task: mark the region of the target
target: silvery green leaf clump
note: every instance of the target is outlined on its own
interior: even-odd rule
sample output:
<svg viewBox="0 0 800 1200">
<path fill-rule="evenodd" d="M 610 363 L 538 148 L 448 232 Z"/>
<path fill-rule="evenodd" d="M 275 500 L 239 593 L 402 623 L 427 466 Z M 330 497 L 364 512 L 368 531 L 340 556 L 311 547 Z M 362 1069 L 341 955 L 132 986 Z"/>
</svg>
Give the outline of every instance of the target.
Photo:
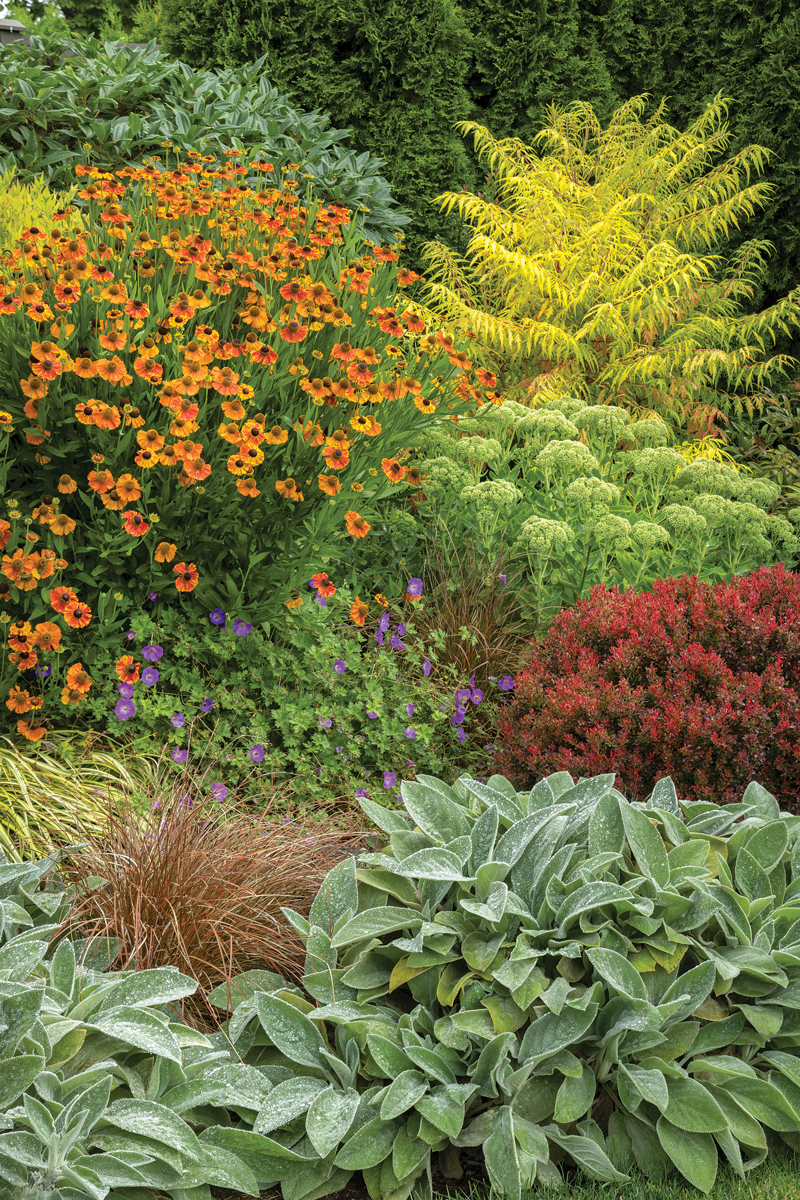
<svg viewBox="0 0 800 1200">
<path fill-rule="evenodd" d="M 257 1179 L 235 1146 L 226 1141 L 233 1113 L 250 1129 L 272 1086 L 266 1075 L 234 1063 L 221 1035 L 207 1037 L 177 1021 L 172 1005 L 195 992 L 197 983 L 173 967 L 111 974 L 105 970 L 116 952 L 112 944 L 62 940 L 52 947 L 69 913 L 70 895 L 53 874 L 57 855 L 36 863 L 0 863 L 0 1194 L 13 1200 L 152 1200 L 167 1193 L 175 1200 L 207 1197 L 210 1183 L 258 1196 Z M 282 980 L 264 972 L 264 985 L 275 988 Z"/>
<path fill-rule="evenodd" d="M 280 1182 L 285 1200 L 308 1200 L 338 1191 L 360 1170 L 373 1200 L 398 1200 L 431 1193 L 431 1160 L 457 1174 L 459 1156 L 481 1155 L 496 1191 L 515 1200 L 535 1182 L 557 1183 L 563 1164 L 573 1164 L 590 1178 L 620 1184 L 635 1165 L 650 1176 L 671 1168 L 708 1193 L 722 1158 L 741 1177 L 764 1161 L 773 1138 L 800 1145 L 800 899 L 799 818 L 781 812 L 775 799 L 755 782 L 746 787 L 740 804 L 679 803 L 670 779 L 661 779 L 646 802 L 631 803 L 614 788 L 613 774 L 579 781 L 560 771 L 521 793 L 498 775 L 483 783 L 464 776 L 452 787 L 428 776 L 402 785 L 403 808 L 393 812 L 365 799 L 364 812 L 386 834 L 383 848 L 338 865 L 328 876 L 307 918 L 285 913 L 306 941 L 305 993 L 269 990 L 248 975 L 237 981 L 227 1033 L 242 1061 L 268 1073 L 273 1088 L 242 1143 L 261 1186 Z M 214 1003 L 229 1005 L 221 988 Z"/>
</svg>

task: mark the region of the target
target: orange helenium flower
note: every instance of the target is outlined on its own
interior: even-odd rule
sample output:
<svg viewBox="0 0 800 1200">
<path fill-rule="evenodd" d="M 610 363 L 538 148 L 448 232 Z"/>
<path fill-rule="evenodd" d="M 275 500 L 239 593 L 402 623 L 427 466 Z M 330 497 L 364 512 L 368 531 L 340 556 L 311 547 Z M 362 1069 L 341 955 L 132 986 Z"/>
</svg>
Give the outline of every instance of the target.
<svg viewBox="0 0 800 1200">
<path fill-rule="evenodd" d="M 124 655 L 115 663 L 115 673 L 122 682 L 133 683 L 138 682 L 141 664 L 135 661 L 131 655 Z"/>
<path fill-rule="evenodd" d="M 27 689 L 22 689 L 18 686 L 13 686 L 5 703 L 10 710 L 18 715 L 21 715 L 31 710 L 30 695 Z"/>
<path fill-rule="evenodd" d="M 80 661 L 71 665 L 66 674 L 66 680 L 68 687 L 84 694 L 87 693 L 92 685 L 92 681 L 87 673 L 84 669 Z"/>
<path fill-rule="evenodd" d="M 361 601 L 360 597 L 357 595 L 349 613 L 350 618 L 353 623 L 360 626 L 364 625 L 366 617 L 369 611 L 369 607 L 368 603 Z"/>
<path fill-rule="evenodd" d="M 60 647 L 62 632 L 59 626 L 51 621 L 37 623 L 32 636 L 32 644 L 44 652 L 52 650 L 57 651 Z"/>
<path fill-rule="evenodd" d="M 50 604 L 53 609 L 60 614 L 64 614 L 69 603 L 78 599 L 75 593 L 71 588 L 64 586 L 60 586 L 50 590 Z"/>
<path fill-rule="evenodd" d="M 135 510 L 131 510 L 122 513 L 122 518 L 125 530 L 129 535 L 136 537 L 142 536 L 146 534 L 150 526 L 143 516 Z"/>
<path fill-rule="evenodd" d="M 365 537 L 371 528 L 370 524 L 356 512 L 351 510 L 345 514 L 345 522 L 348 533 L 352 536 L 357 539 Z"/>
<path fill-rule="evenodd" d="M 175 585 L 178 590 L 184 592 L 191 592 L 196 586 L 199 578 L 196 566 L 192 563 L 187 564 L 183 562 L 176 565 L 173 569 L 177 576 Z"/>
<path fill-rule="evenodd" d="M 67 604 L 63 614 L 66 622 L 71 628 L 76 629 L 84 628 L 90 623 L 92 616 L 91 610 L 88 605 L 81 602 L 76 599 L 71 601 Z"/>
<path fill-rule="evenodd" d="M 318 477 L 318 483 L 321 490 L 330 496 L 335 496 L 341 491 L 341 484 L 338 478 L 333 475 L 320 474 Z"/>
<path fill-rule="evenodd" d="M 175 556 L 178 547 L 174 544 L 163 541 L 157 545 L 154 553 L 154 557 L 157 562 L 171 562 Z"/>
</svg>

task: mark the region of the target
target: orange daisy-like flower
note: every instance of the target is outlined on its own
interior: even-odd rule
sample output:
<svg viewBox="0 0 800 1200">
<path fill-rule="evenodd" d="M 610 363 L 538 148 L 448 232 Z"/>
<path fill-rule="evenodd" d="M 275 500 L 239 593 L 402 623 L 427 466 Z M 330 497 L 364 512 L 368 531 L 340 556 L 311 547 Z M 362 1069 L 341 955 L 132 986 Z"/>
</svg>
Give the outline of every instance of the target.
<svg viewBox="0 0 800 1200">
<path fill-rule="evenodd" d="M 83 669 L 82 662 L 78 662 L 71 665 L 67 671 L 66 676 L 66 682 L 69 687 L 83 694 L 87 693 L 92 685 L 92 681 L 87 672 Z"/>
<path fill-rule="evenodd" d="M 95 366 L 97 375 L 113 385 L 117 384 L 127 375 L 127 368 L 118 355 L 114 355 L 111 359 L 106 358 L 97 360 Z"/>
<path fill-rule="evenodd" d="M 102 404 L 95 421 L 96 427 L 107 430 L 113 430 L 119 428 L 121 421 L 119 409 L 115 406 Z"/>
<path fill-rule="evenodd" d="M 50 590 L 50 605 L 56 612 L 63 615 L 66 611 L 67 605 L 73 601 L 77 601 L 77 596 L 71 588 L 64 586 L 59 586 Z"/>
<path fill-rule="evenodd" d="M 106 494 L 101 495 L 101 500 L 104 507 L 110 511 L 120 511 L 125 508 L 128 501 L 121 497 L 115 487 Z"/>
<path fill-rule="evenodd" d="M 299 491 L 296 481 L 291 477 L 284 480 L 276 480 L 275 487 L 279 494 L 296 503 L 303 499 L 303 493 Z"/>
<path fill-rule="evenodd" d="M 172 568 L 176 575 L 176 588 L 182 592 L 190 592 L 196 587 L 199 577 L 195 564 L 191 563 L 187 564 L 183 562 Z"/>
<path fill-rule="evenodd" d="M 227 366 L 223 368 L 214 368 L 211 377 L 211 385 L 219 394 L 228 395 L 236 395 L 239 384 L 239 375 Z"/>
<path fill-rule="evenodd" d="M 350 425 L 356 432 L 365 433 L 372 427 L 372 419 L 365 414 L 358 414 L 350 420 Z"/>
<path fill-rule="evenodd" d="M 299 302 L 305 300 L 308 296 L 308 292 L 298 280 L 292 280 L 279 289 L 279 293 L 285 300 Z"/>
<path fill-rule="evenodd" d="M 31 402 L 35 402 L 41 400 L 48 392 L 48 387 L 44 380 L 31 375 L 27 379 L 20 381 L 20 388 L 24 395 L 28 397 Z M 32 413 L 28 411 L 30 405 L 26 405 L 25 410 L 27 415 L 35 418 L 36 414 L 35 409 Z"/>
<path fill-rule="evenodd" d="M 253 447 L 259 446 L 261 442 L 265 440 L 266 434 L 263 425 L 255 421 L 249 421 L 241 429 L 241 443 L 242 448 Z"/>
<path fill-rule="evenodd" d="M 393 482 L 398 482 L 403 479 L 406 473 L 405 467 L 400 464 L 397 459 L 391 458 L 383 458 L 381 461 L 381 467 L 385 475 Z"/>
<path fill-rule="evenodd" d="M 251 469 L 249 464 L 241 454 L 232 454 L 227 461 L 227 468 L 230 473 L 237 476 L 244 476 L 249 474 Z"/>
<path fill-rule="evenodd" d="M 426 415 L 430 415 L 436 411 L 437 406 L 434 400 L 430 398 L 426 398 L 420 395 L 414 398 L 414 404 L 418 411 Z"/>
<path fill-rule="evenodd" d="M 304 340 L 308 332 L 308 327 L 293 319 L 283 328 L 279 332 L 279 337 L 284 341 L 288 343 L 296 343 Z"/>
<path fill-rule="evenodd" d="M 32 644 L 41 650 L 46 652 L 51 650 L 56 651 L 60 648 L 60 644 L 62 632 L 59 626 L 54 623 L 49 621 L 36 623 L 32 636 Z"/>
<path fill-rule="evenodd" d="M 97 372 L 95 364 L 91 358 L 85 357 L 80 357 L 73 362 L 72 371 L 81 378 L 87 379 L 95 376 Z"/>
<path fill-rule="evenodd" d="M 381 593 L 376 593 L 374 597 L 375 601 L 381 606 L 388 609 L 389 602 L 385 595 Z"/>
<path fill-rule="evenodd" d="M 62 372 L 63 368 L 60 359 L 53 357 L 48 357 L 36 362 L 30 367 L 33 374 L 44 380 L 52 380 L 58 377 Z"/>
<path fill-rule="evenodd" d="M 64 687 L 60 694 L 61 703 L 65 705 L 77 705 L 84 699 L 84 693 L 76 689 L 68 687 Z"/>
<path fill-rule="evenodd" d="M 0 549 L 4 548 L 9 540 L 11 535 L 11 528 L 10 523 L 4 520 L 0 520 Z"/>
<path fill-rule="evenodd" d="M 110 332 L 99 336 L 99 342 L 102 347 L 113 352 L 116 351 L 124 350 L 127 344 L 127 339 L 123 331 L 113 330 Z"/>
<path fill-rule="evenodd" d="M 288 431 L 280 426 L 274 425 L 265 435 L 263 440 L 269 445 L 276 445 L 285 444 L 288 440 Z"/>
<path fill-rule="evenodd" d="M 319 474 L 318 479 L 318 483 L 321 490 L 330 496 L 336 496 L 341 490 L 341 484 L 339 480 L 336 476 L 332 475 Z"/>
<path fill-rule="evenodd" d="M 95 401 L 80 403 L 76 405 L 76 416 L 79 423 L 87 426 L 96 425 L 100 412 L 101 406 Z"/>
<path fill-rule="evenodd" d="M 236 484 L 238 492 L 242 495 L 253 497 L 258 496 L 260 492 L 253 477 L 238 478 Z"/>
<path fill-rule="evenodd" d="M 163 541 L 157 545 L 154 553 L 154 557 L 157 562 L 171 562 L 174 558 L 177 551 L 177 545 Z"/>
<path fill-rule="evenodd" d="M 238 447 L 241 441 L 241 432 L 238 425 L 232 421 L 230 422 L 223 422 L 218 428 L 218 435 L 229 443 Z"/>
<path fill-rule="evenodd" d="M 355 625 L 363 626 L 369 611 L 369 605 L 365 602 L 357 595 L 351 607 L 349 614 L 351 620 Z"/>
<path fill-rule="evenodd" d="M 119 479 L 116 485 L 117 494 L 127 503 L 134 503 L 142 496 L 141 488 L 137 480 L 130 474 L 123 474 Z"/>
<path fill-rule="evenodd" d="M 76 527 L 76 521 L 65 514 L 61 513 L 53 518 L 49 523 L 50 531 L 57 537 L 63 537 L 72 533 Z"/>
<path fill-rule="evenodd" d="M 124 655 L 115 663 L 115 672 L 121 681 L 127 683 L 133 683 L 138 682 L 141 665 L 139 662 L 135 661 L 131 655 Z"/>
<path fill-rule="evenodd" d="M 322 450 L 322 455 L 329 469 L 334 470 L 340 470 L 345 468 L 349 463 L 349 455 L 346 449 L 338 445 L 326 445 Z"/>
<path fill-rule="evenodd" d="M 126 285 L 123 282 L 114 280 L 101 290 L 100 295 L 102 299 L 107 300 L 113 303 L 121 303 L 127 299 Z"/>
<path fill-rule="evenodd" d="M 182 292 L 170 307 L 170 312 L 173 316 L 181 318 L 190 319 L 195 315 L 195 307 L 190 296 L 186 293 Z"/>
<path fill-rule="evenodd" d="M 497 383 L 497 377 L 491 372 L 482 368 L 478 368 L 476 371 L 476 376 L 479 382 L 486 388 L 494 388 Z"/>
<path fill-rule="evenodd" d="M 201 481 L 206 479 L 211 473 L 212 467 L 198 456 L 194 458 L 186 458 L 184 462 L 184 471 L 190 478 L 196 481 Z"/>
<path fill-rule="evenodd" d="M 88 605 L 81 602 L 76 599 L 69 602 L 66 607 L 63 614 L 66 622 L 72 629 L 80 629 L 85 627 L 90 623 L 92 616 L 91 610 Z"/>
<path fill-rule="evenodd" d="M 368 427 L 364 428 L 363 431 L 366 436 L 375 437 L 381 433 L 383 426 L 373 418 L 369 418 L 369 423 Z"/>
<path fill-rule="evenodd" d="M 149 528 L 149 524 L 143 516 L 135 510 L 130 510 L 122 513 L 123 524 L 126 532 L 130 535 L 136 537 L 140 537 L 147 533 Z"/>
<path fill-rule="evenodd" d="M 16 725 L 17 731 L 20 735 L 33 742 L 37 741 L 44 737 L 46 731 L 46 727 L 37 723 L 33 718 L 30 722 L 19 720 Z"/>
<path fill-rule="evenodd" d="M 87 477 L 90 488 L 99 494 L 109 491 L 114 487 L 114 481 L 113 476 L 109 470 L 104 469 L 99 471 L 95 470 L 91 471 Z"/>
<path fill-rule="evenodd" d="M 57 485 L 57 490 L 63 494 L 70 494 L 75 492 L 78 486 L 77 482 L 68 475 L 64 474 L 59 479 Z"/>
<path fill-rule="evenodd" d="M 334 595 L 337 590 L 335 586 L 329 579 L 327 573 L 322 572 L 311 577 L 310 582 L 317 591 L 320 596 L 324 598 L 329 598 Z"/>
<path fill-rule="evenodd" d="M 32 637 L 32 627 L 30 623 L 26 621 L 17 621 L 12 624 L 9 629 L 8 643 L 11 649 L 20 651 L 29 649 L 33 646 Z"/>
<path fill-rule="evenodd" d="M 371 526 L 361 515 L 351 509 L 345 515 L 345 521 L 347 532 L 352 536 L 357 539 L 365 537 L 371 528 Z"/>
<path fill-rule="evenodd" d="M 137 444 L 142 448 L 153 450 L 157 452 L 161 450 L 165 443 L 165 438 L 154 429 L 149 430 L 141 430 L 137 432 L 136 437 Z"/>
<path fill-rule="evenodd" d="M 239 398 L 235 400 L 222 402 L 221 407 L 224 414 L 232 421 L 241 421 L 246 415 L 245 409 Z"/>
<path fill-rule="evenodd" d="M 11 688 L 8 698 L 5 703 L 10 710 L 17 715 L 21 715 L 31 710 L 30 695 L 27 689 L 23 689 L 16 685 Z"/>
<path fill-rule="evenodd" d="M 140 450 L 135 456 L 134 460 L 135 464 L 145 469 L 149 469 L 159 464 L 160 458 L 158 454 L 150 450 Z"/>
<path fill-rule="evenodd" d="M 35 649 L 31 648 L 24 650 L 14 652 L 9 655 L 9 661 L 20 671 L 32 670 L 37 664 L 38 658 Z"/>
<path fill-rule="evenodd" d="M 144 318 L 150 315 L 149 307 L 141 300 L 129 300 L 124 307 L 124 312 L 128 315 L 135 318 Z"/>
</svg>

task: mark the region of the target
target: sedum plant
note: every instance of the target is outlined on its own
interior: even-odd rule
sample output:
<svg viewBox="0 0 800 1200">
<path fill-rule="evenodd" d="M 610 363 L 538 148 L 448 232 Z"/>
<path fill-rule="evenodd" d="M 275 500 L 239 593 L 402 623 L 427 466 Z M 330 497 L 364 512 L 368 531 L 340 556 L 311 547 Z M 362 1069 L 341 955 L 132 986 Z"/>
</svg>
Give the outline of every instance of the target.
<svg viewBox="0 0 800 1200">
<path fill-rule="evenodd" d="M 518 1199 L 534 1182 L 558 1183 L 561 1163 L 573 1163 L 592 1179 L 621 1183 L 634 1163 L 650 1176 L 672 1166 L 703 1192 L 713 1187 L 720 1154 L 741 1178 L 765 1159 L 772 1130 L 793 1147 L 800 1138 L 797 1002 L 800 986 L 800 873 L 796 853 L 800 819 L 781 812 L 774 797 L 751 782 L 738 805 L 679 804 L 671 779 L 661 779 L 646 803 L 630 803 L 614 787 L 613 774 L 579 780 L 559 771 L 521 793 L 499 775 L 483 783 L 464 775 L 452 788 L 428 775 L 402 785 L 403 809 L 393 810 L 362 800 L 364 811 L 385 834 L 386 846 L 334 867 L 306 918 L 286 912 L 306 941 L 305 999 L 245 975 L 218 1003 L 234 1007 L 226 1032 L 243 1061 L 282 1077 L 256 1118 L 249 1143 L 261 1186 L 281 1182 L 285 1200 L 319 1197 L 340 1190 L 359 1169 L 373 1200 L 431 1194 L 431 1159 L 450 1177 L 459 1176 L 459 1155 L 481 1151 L 491 1182 L 501 1194 Z"/>
</svg>

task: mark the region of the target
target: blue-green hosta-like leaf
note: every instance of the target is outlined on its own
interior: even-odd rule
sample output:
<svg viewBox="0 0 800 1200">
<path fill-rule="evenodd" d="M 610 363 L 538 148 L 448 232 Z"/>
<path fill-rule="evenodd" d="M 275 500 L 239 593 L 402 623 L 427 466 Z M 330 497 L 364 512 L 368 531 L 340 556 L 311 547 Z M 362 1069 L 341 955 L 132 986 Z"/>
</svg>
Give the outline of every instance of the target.
<svg viewBox="0 0 800 1200">
<path fill-rule="evenodd" d="M 647 987 L 640 974 L 624 956 L 612 950 L 597 947 L 586 950 L 586 956 L 594 968 L 608 984 L 621 994 L 631 999 L 648 1000 Z"/>
<path fill-rule="evenodd" d="M 622 816 L 626 836 L 640 871 L 658 887 L 666 888 L 669 878 L 669 867 L 665 845 L 651 820 L 642 812 L 633 808 L 627 801 L 619 800 L 619 805 Z"/>
<path fill-rule="evenodd" d="M 398 1131 L 392 1149 L 392 1165 L 394 1172 L 398 1179 L 404 1179 L 411 1175 L 416 1175 L 428 1161 L 430 1154 L 430 1147 L 416 1136 L 412 1136 L 409 1130 L 409 1122 L 405 1122 Z"/>
<path fill-rule="evenodd" d="M 349 909 L 353 915 L 358 910 L 358 886 L 356 876 L 356 863 L 354 857 L 348 857 L 328 872 L 312 904 L 309 914 L 309 921 L 312 926 L 317 925 L 330 935 L 340 919 Z"/>
<path fill-rule="evenodd" d="M 368 909 L 358 914 L 337 931 L 332 940 L 332 945 L 337 949 L 392 932 L 407 930 L 413 931 L 421 928 L 423 918 L 412 910 L 395 906 Z"/>
<path fill-rule="evenodd" d="M 508 863 L 511 867 L 517 862 L 528 845 L 549 819 L 546 813 L 537 813 L 527 816 L 516 822 L 501 836 L 494 850 L 493 856 L 495 860 Z"/>
<path fill-rule="evenodd" d="M 103 1115 L 105 1121 L 119 1129 L 160 1141 L 192 1160 L 201 1158 L 201 1151 L 195 1135 L 181 1118 L 163 1105 L 147 1100 L 122 1099 L 113 1102 L 105 1111 Z"/>
<path fill-rule="evenodd" d="M 492 1113 L 491 1134 L 483 1144 L 484 1161 L 493 1187 L 508 1200 L 520 1200 L 522 1184 L 519 1159 L 514 1131 L 513 1114 L 509 1105 L 503 1105 Z"/>
<path fill-rule="evenodd" d="M 648 807 L 662 809 L 680 818 L 681 812 L 675 786 L 671 777 L 667 776 L 657 781 L 647 803 Z"/>
<path fill-rule="evenodd" d="M 750 782 L 742 795 L 742 804 L 750 807 L 765 821 L 771 821 L 780 819 L 780 808 L 775 797 L 757 782 Z"/>
<path fill-rule="evenodd" d="M 789 833 L 785 820 L 776 820 L 763 825 L 753 833 L 746 843 L 746 850 L 756 861 L 761 868 L 769 875 L 781 861 L 788 847 L 789 839 Z"/>
<path fill-rule="evenodd" d="M 698 965 L 677 978 L 668 988 L 661 998 L 660 1004 L 665 1005 L 678 1000 L 685 995 L 686 999 L 680 1008 L 670 1015 L 668 1023 L 676 1023 L 683 1020 L 694 1012 L 711 993 L 715 982 L 716 972 L 714 965 L 708 961 Z"/>
<path fill-rule="evenodd" d="M 461 836 L 469 836 L 472 824 L 465 811 L 461 806 L 443 792 L 427 783 L 402 781 L 401 786 L 401 793 L 406 811 L 421 831 L 441 847 Z"/>
<path fill-rule="evenodd" d="M 201 1156 L 209 1145 L 220 1146 L 233 1152 L 249 1165 L 265 1158 L 290 1161 L 294 1163 L 316 1161 L 318 1157 L 315 1153 L 302 1154 L 268 1137 L 246 1129 L 214 1125 L 204 1130 L 200 1136 Z M 259 1171 L 253 1168 L 257 1177 L 261 1178 Z M 278 1170 L 284 1169 L 281 1160 Z"/>
<path fill-rule="evenodd" d="M 287 1058 L 301 1066 L 315 1068 L 327 1074 L 328 1067 L 323 1055 L 325 1043 L 316 1025 L 293 1005 L 275 996 L 260 993 L 255 996 L 255 1006 L 262 1027 L 272 1042 Z"/>
<path fill-rule="evenodd" d="M 375 1166 L 386 1158 L 391 1152 L 396 1135 L 400 1127 L 399 1120 L 384 1121 L 381 1117 L 377 1116 L 358 1129 L 344 1144 L 334 1159 L 334 1165 L 346 1170 L 362 1170 Z"/>
<path fill-rule="evenodd" d="M 704 1193 L 708 1193 L 713 1186 L 716 1178 L 718 1162 L 718 1154 L 714 1139 L 710 1133 L 691 1133 L 673 1124 L 663 1115 L 657 1122 L 657 1132 L 660 1143 L 672 1162 L 690 1183 Z"/>
<path fill-rule="evenodd" d="M 559 923 L 557 938 L 564 938 L 568 930 L 580 914 L 593 911 L 605 905 L 620 902 L 635 908 L 640 898 L 633 895 L 627 887 L 610 882 L 597 882 L 586 884 L 569 895 L 565 900 L 555 915 L 554 920 Z"/>
<path fill-rule="evenodd" d="M 325 1158 L 345 1137 L 352 1124 L 359 1106 L 359 1094 L 353 1090 L 342 1092 L 329 1088 L 315 1096 L 306 1116 L 306 1133 L 311 1143 L 321 1158 Z"/>
<path fill-rule="evenodd" d="M 464 911 L 469 913 L 493 924 L 502 920 L 509 892 L 507 885 L 501 881 L 497 880 L 491 884 L 485 902 L 469 899 L 460 899 L 459 904 Z"/>
<path fill-rule="evenodd" d="M 630 1064 L 620 1064 L 620 1073 L 626 1077 L 631 1085 L 643 1099 L 654 1105 L 662 1112 L 666 1111 L 669 1103 L 669 1094 L 665 1076 L 661 1071 L 653 1069 L 646 1069 Z"/>
<path fill-rule="evenodd" d="M 359 805 L 374 825 L 385 832 L 389 833 L 407 830 L 411 827 L 408 819 L 403 811 L 389 810 L 371 800 L 360 798 Z"/>
<path fill-rule="evenodd" d="M 752 900 L 768 897 L 773 894 L 769 876 L 763 869 L 754 857 L 745 848 L 739 852 L 736 859 L 735 872 L 736 886 L 745 896 Z"/>
<path fill-rule="evenodd" d="M 48 948 L 47 942 L 36 939 L 22 941 L 19 936 L 0 948 L 0 978 L 11 981 L 24 982 L 39 963 L 45 958 Z"/>
</svg>

